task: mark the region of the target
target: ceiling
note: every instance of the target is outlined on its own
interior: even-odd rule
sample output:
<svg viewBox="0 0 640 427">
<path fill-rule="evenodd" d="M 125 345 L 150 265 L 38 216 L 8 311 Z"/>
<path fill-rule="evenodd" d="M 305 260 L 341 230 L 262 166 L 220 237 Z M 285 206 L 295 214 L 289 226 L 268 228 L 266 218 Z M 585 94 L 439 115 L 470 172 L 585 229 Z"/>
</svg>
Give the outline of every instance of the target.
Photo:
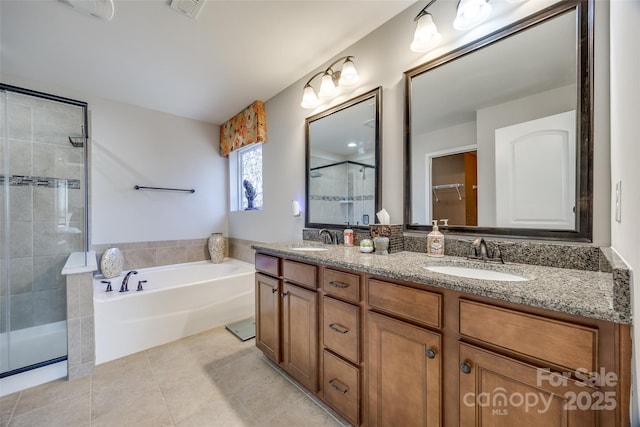
<svg viewBox="0 0 640 427">
<path fill-rule="evenodd" d="M 416 0 L 392 0 L 322 1 L 300 0 L 278 1 L 207 0 L 196 19 L 191 19 L 169 7 L 170 0 L 115 0 L 115 15 L 110 22 L 83 14 L 57 0 L 0 0 L 0 72 L 58 87 L 216 124 L 223 123 L 257 99 L 268 100 L 336 55 L 412 4 Z"/>
</svg>

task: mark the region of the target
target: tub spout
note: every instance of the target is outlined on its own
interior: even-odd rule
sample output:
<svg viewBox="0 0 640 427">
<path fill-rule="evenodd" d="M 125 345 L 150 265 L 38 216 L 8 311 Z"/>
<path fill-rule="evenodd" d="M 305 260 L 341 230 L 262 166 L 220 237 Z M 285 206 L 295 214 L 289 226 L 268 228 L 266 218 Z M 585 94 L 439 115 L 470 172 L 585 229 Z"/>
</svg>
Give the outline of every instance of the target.
<svg viewBox="0 0 640 427">
<path fill-rule="evenodd" d="M 128 283 L 130 275 L 134 274 L 138 274 L 138 272 L 134 270 L 131 270 L 126 274 L 124 278 L 119 292 L 126 292 L 129 290 L 128 287 Z"/>
</svg>

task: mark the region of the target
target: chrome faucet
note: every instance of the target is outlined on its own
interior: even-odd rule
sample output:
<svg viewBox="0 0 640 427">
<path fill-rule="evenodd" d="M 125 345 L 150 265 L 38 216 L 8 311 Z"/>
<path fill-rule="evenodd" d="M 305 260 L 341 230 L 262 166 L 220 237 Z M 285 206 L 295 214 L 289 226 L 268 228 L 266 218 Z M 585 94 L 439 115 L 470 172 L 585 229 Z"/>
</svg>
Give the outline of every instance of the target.
<svg viewBox="0 0 640 427">
<path fill-rule="evenodd" d="M 125 276 L 122 282 L 122 284 L 119 292 L 126 292 L 129 290 L 128 287 L 128 283 L 129 279 L 132 274 L 138 274 L 138 272 L 134 270 L 130 270 Z"/>
<path fill-rule="evenodd" d="M 330 231 L 324 228 L 319 230 L 318 234 L 322 241 L 326 244 L 330 244 L 334 243 L 334 237 L 333 236 Z M 335 243 L 337 243 L 336 239 Z"/>
</svg>

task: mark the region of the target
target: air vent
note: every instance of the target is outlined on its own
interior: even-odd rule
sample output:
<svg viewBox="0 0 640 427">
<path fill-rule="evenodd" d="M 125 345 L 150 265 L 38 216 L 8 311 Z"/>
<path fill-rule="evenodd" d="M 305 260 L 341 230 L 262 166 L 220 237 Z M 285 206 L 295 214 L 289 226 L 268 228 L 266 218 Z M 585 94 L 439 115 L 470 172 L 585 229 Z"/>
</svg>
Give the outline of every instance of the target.
<svg viewBox="0 0 640 427">
<path fill-rule="evenodd" d="M 194 19 L 197 17 L 204 4 L 205 0 L 171 0 L 170 7 L 187 16 Z"/>
</svg>

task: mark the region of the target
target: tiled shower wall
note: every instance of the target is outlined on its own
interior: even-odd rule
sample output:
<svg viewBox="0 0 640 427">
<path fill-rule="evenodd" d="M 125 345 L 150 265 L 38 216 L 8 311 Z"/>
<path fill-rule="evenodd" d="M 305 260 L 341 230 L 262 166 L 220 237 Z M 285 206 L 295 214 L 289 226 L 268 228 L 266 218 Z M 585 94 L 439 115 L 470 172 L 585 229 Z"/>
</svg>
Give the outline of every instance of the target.
<svg viewBox="0 0 640 427">
<path fill-rule="evenodd" d="M 82 135 L 83 113 L 80 107 L 8 93 L 7 125 L 8 139 L 6 144 L 0 144 L 0 159 L 8 159 L 8 170 L 0 169 L 1 180 L 9 185 L 0 185 L 2 204 L 0 235 L 0 291 L 0 306 L 5 307 L 6 299 L 10 297 L 11 329 L 15 330 L 65 320 L 66 314 L 65 279 L 60 273 L 70 252 L 83 251 L 84 221 L 84 148 L 75 148 L 69 142 L 68 137 Z M 0 316 L 0 327 L 3 332 L 7 328 L 5 316 Z M 8 191 L 9 215 L 5 216 L 6 191 Z M 5 282 L 7 266 L 9 270 L 9 290 Z M 8 224 L 9 234 L 4 233 Z"/>
</svg>

